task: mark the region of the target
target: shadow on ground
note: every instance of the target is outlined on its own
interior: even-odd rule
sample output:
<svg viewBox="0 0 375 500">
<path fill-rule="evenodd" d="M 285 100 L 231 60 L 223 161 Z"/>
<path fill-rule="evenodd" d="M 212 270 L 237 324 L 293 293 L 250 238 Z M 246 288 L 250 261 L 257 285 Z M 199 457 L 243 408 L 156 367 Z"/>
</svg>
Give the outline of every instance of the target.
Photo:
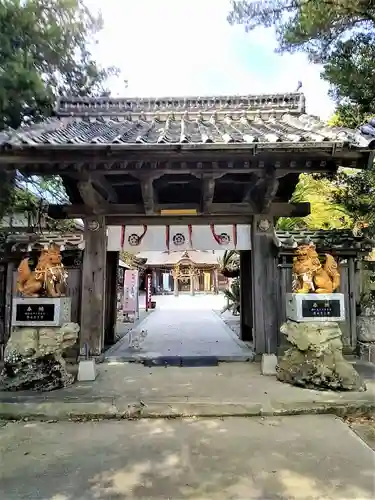
<svg viewBox="0 0 375 500">
<path fill-rule="evenodd" d="M 302 416 L 294 417 L 235 419 L 146 420 L 133 422 L 47 423 L 7 424 L 2 430 L 0 437 L 0 451 L 7 457 L 0 474 L 0 491 L 7 500 L 83 500 L 172 499 L 200 500 L 245 499 L 274 500 L 301 499 L 362 500 L 374 498 L 374 453 L 340 420 L 331 416 Z"/>
</svg>

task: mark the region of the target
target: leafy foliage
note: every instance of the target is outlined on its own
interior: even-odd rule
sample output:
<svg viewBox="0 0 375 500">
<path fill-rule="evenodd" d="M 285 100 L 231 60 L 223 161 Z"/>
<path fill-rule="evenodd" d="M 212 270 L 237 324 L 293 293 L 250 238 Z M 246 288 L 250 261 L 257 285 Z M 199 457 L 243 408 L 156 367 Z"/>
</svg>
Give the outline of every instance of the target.
<svg viewBox="0 0 375 500">
<path fill-rule="evenodd" d="M 223 313 L 227 311 L 227 310 L 232 311 L 232 315 L 238 315 L 240 311 L 240 280 L 241 279 L 237 278 L 233 280 L 229 289 L 224 290 L 224 295 L 227 300 L 227 302 L 225 306 L 221 312 Z"/>
<path fill-rule="evenodd" d="M 333 84 L 330 94 L 337 103 L 355 103 L 358 111 L 364 114 L 375 110 L 375 95 L 374 82 L 375 60 L 375 24 L 373 33 L 361 33 L 355 34 L 348 40 L 336 42 L 336 50 L 332 52 L 330 58 L 326 60 L 322 76 L 324 79 Z M 359 124 L 363 123 L 364 116 Z"/>
<path fill-rule="evenodd" d="M 365 231 L 375 237 L 375 165 L 372 163 L 372 167 L 366 170 L 343 170 L 339 172 L 335 180 L 335 187 L 331 197 L 332 201 L 343 207 L 347 213 L 350 213 L 355 231 Z M 338 107 L 337 111 L 330 121 L 330 125 L 335 125 L 354 128 L 364 122 L 368 121 L 375 116 L 374 114 L 363 114 L 358 106 L 347 104 Z"/>
<path fill-rule="evenodd" d="M 333 198 L 337 188 L 336 183 L 324 178 L 317 178 L 308 174 L 301 174 L 291 201 L 295 203 L 310 202 L 311 206 L 311 214 L 303 218 L 280 218 L 277 223 L 277 228 L 281 230 L 303 229 L 336 229 L 350 227 L 352 220 L 350 216 L 350 210 L 342 204 L 341 200 Z"/>
<path fill-rule="evenodd" d="M 375 6 L 373 0 L 267 0 L 263 1 L 245 0 L 231 0 L 232 10 L 228 16 L 229 24 L 244 24 L 247 32 L 259 26 L 270 27 L 275 26 L 278 41 L 280 46 L 279 50 L 291 52 L 301 50 L 308 53 L 315 62 L 323 63 L 330 59 L 333 52 L 337 51 L 337 44 L 341 42 L 349 31 L 365 31 L 373 29 L 375 24 Z"/>
<path fill-rule="evenodd" d="M 351 215 L 355 223 L 355 230 L 360 231 L 365 230 L 375 236 L 375 168 L 374 165 L 369 170 L 361 170 L 355 173 L 341 172 L 335 182 L 336 186 L 332 197 L 335 202 L 343 206 Z"/>
<path fill-rule="evenodd" d="M 88 47 L 102 26 L 102 20 L 93 16 L 80 0 L 0 0 L 0 130 L 9 127 L 16 128 L 25 120 L 35 119 L 52 114 L 55 99 L 58 95 L 69 94 L 83 96 L 97 94 L 104 91 L 103 85 L 108 75 L 114 72 L 114 68 L 99 68 L 93 59 Z"/>
<path fill-rule="evenodd" d="M 58 221 L 45 216 L 45 209 L 48 201 L 68 201 L 61 178 L 58 176 L 40 178 L 36 177 L 26 179 L 18 175 L 4 183 L 4 192 L 0 189 L 0 193 L 5 192 L 6 195 L 0 200 L 0 212 L 3 216 L 11 216 L 15 214 L 24 215 L 29 222 L 29 231 L 38 231 L 44 228 L 50 230 L 66 231 L 75 228 L 75 221 Z M 4 226 L 7 226 L 7 222 L 5 222 Z M 2 222 L 0 218 L 0 227 Z"/>
<path fill-rule="evenodd" d="M 239 276 L 240 271 L 239 266 L 239 253 L 234 250 L 228 251 L 228 250 L 224 252 L 222 257 L 218 259 L 219 266 L 219 270 L 223 276 L 234 278 Z"/>
<path fill-rule="evenodd" d="M 267 0 L 263 1 L 241 0 L 232 0 L 232 10 L 228 17 L 230 24 L 243 24 L 247 31 L 260 27 L 275 27 L 279 52 L 289 52 L 304 51 L 312 62 L 323 64 L 322 77 L 331 84 L 330 94 L 337 103 L 337 111 L 330 121 L 330 125 L 356 128 L 374 116 L 375 110 L 375 2 L 371 0 Z M 357 229 L 364 225 L 374 232 L 374 169 L 357 173 L 341 172 L 333 182 L 302 176 L 293 197 L 293 201 L 311 201 L 313 211 L 309 217 L 302 219 L 280 219 L 278 225 L 280 229 L 303 228 L 325 228 L 353 226 Z"/>
<path fill-rule="evenodd" d="M 359 106 L 364 114 L 375 109 L 375 87 L 372 82 L 375 69 L 375 4 L 373 0 L 267 0 L 263 1 L 241 0 L 232 0 L 232 9 L 227 20 L 232 24 L 243 24 L 248 31 L 258 27 L 275 27 L 279 52 L 291 52 L 302 51 L 308 54 L 311 61 L 325 65 L 322 75 L 333 87 L 330 93 L 339 104 L 343 99 Z"/>
<path fill-rule="evenodd" d="M 89 45 L 95 41 L 95 36 L 102 26 L 102 18 L 93 16 L 85 6 L 82 0 L 0 0 L 0 132 L 9 128 L 16 128 L 25 123 L 37 121 L 52 114 L 56 98 L 60 95 L 91 96 L 105 93 L 104 84 L 108 76 L 116 73 L 115 68 L 102 68 L 97 65 L 90 52 Z M 58 177 L 37 181 L 33 179 L 28 182 L 34 185 L 30 191 L 23 185 L 17 184 L 14 176 L 0 172 L 0 220 L 8 211 L 21 210 L 34 210 L 40 202 L 38 193 L 44 197 L 49 192 L 54 199 L 65 196 L 61 181 Z M 37 183 L 40 189 L 35 189 Z"/>
<path fill-rule="evenodd" d="M 368 122 L 375 117 L 374 113 L 364 113 L 361 106 L 353 104 L 345 103 L 347 104 L 341 104 L 337 106 L 335 114 L 332 116 L 328 122 L 328 125 L 332 126 L 345 127 L 355 129 L 364 123 Z"/>
</svg>

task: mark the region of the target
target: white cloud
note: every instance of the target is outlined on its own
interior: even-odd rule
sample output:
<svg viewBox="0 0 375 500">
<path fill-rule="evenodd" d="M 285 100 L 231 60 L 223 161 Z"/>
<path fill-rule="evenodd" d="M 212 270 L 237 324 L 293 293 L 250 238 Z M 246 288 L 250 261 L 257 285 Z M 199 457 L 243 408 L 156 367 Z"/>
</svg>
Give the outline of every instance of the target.
<svg viewBox="0 0 375 500">
<path fill-rule="evenodd" d="M 262 30 L 245 36 L 243 27 L 230 27 L 226 20 L 230 0 L 104 0 L 86 0 L 86 4 L 94 11 L 102 10 L 105 26 L 94 49 L 95 56 L 101 64 L 118 66 L 121 70 L 121 76 L 111 81 L 110 85 L 113 95 L 146 96 L 211 95 L 238 93 L 248 94 L 253 93 L 286 92 L 295 90 L 298 80 L 302 80 L 309 112 L 326 118 L 332 112 L 333 106 L 327 95 L 328 86 L 319 78 L 319 68 L 308 63 L 304 54 L 282 56 L 282 65 L 277 77 L 270 79 L 263 67 L 252 67 L 244 63 L 238 52 L 240 40 L 254 41 L 254 47 L 260 46 L 269 53 L 270 62 L 275 61 L 273 51 L 276 44 L 271 30 Z M 128 88 L 125 87 L 124 80 L 129 80 Z"/>
</svg>

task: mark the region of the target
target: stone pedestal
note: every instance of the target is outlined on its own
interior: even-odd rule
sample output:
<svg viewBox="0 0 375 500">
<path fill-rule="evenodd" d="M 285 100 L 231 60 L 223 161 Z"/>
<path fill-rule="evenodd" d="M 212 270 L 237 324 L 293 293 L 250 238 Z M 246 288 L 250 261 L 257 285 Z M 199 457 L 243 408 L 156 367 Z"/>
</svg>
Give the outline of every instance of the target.
<svg viewBox="0 0 375 500">
<path fill-rule="evenodd" d="M 71 299 L 67 297 L 50 298 L 48 297 L 43 298 L 24 297 L 14 298 L 12 302 L 12 327 L 27 326 L 25 327 L 35 326 L 39 327 L 44 326 L 60 326 L 71 321 Z"/>
<path fill-rule="evenodd" d="M 95 360 L 93 359 L 91 360 L 81 360 L 79 363 L 77 379 L 79 381 L 94 381 L 96 378 L 96 367 Z"/>
<path fill-rule="evenodd" d="M 7 391 L 31 390 L 38 391 L 48 391 L 68 386 L 73 382 L 73 377 L 66 371 L 65 362 L 62 356 L 63 351 L 72 346 L 77 342 L 79 327 L 76 323 L 67 323 L 59 327 L 14 327 L 4 352 L 4 368 L 0 376 L 0 390 Z"/>
<path fill-rule="evenodd" d="M 14 299 L 13 308 L 13 324 L 10 338 L 6 346 L 4 354 L 4 368 L 0 376 L 0 390 L 7 391 L 33 390 L 38 391 L 48 391 L 68 386 L 73 382 L 73 377 L 66 371 L 65 362 L 62 355 L 65 350 L 75 345 L 78 339 L 79 325 L 65 320 L 70 317 L 70 299 L 64 298 L 34 298 Z"/>
<path fill-rule="evenodd" d="M 312 389 L 325 390 L 329 389 L 337 391 L 341 390 L 360 391 L 366 390 L 365 384 L 352 365 L 343 358 L 342 350 L 343 346 L 341 338 L 342 334 L 338 324 L 332 321 L 304 322 L 296 322 L 289 320 L 280 328 L 281 333 L 285 334 L 291 346 L 280 360 L 276 369 L 277 377 L 280 381 L 289 383 L 298 386 Z"/>
<path fill-rule="evenodd" d="M 323 294 L 309 293 L 288 293 L 286 296 L 286 310 L 287 318 L 296 322 L 336 322 L 345 321 L 345 299 L 344 294 L 338 293 Z"/>
<path fill-rule="evenodd" d="M 275 354 L 262 354 L 261 365 L 261 374 L 263 375 L 267 375 L 272 376 L 276 375 L 277 357 Z"/>
<path fill-rule="evenodd" d="M 363 307 L 360 316 L 358 316 L 356 321 L 357 331 L 357 335 L 359 350 L 359 355 L 361 359 L 371 362 L 375 364 L 375 305 L 371 304 L 366 307 Z"/>
</svg>

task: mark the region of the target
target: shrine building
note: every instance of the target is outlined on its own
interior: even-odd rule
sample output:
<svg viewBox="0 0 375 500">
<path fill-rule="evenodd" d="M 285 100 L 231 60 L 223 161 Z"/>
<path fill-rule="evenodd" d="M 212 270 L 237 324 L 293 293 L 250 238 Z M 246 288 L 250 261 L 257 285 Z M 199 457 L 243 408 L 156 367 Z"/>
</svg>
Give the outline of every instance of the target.
<svg viewBox="0 0 375 500">
<path fill-rule="evenodd" d="M 208 251 L 186 250 L 184 251 L 165 251 L 161 252 L 151 251 L 137 254 L 137 257 L 146 260 L 145 264 L 148 270 L 152 275 L 152 280 L 153 294 L 173 294 L 177 296 L 181 293 L 188 293 L 191 295 L 198 293 L 217 293 L 228 287 L 228 279 L 223 276 L 220 272 L 220 260 L 225 251 Z"/>
<path fill-rule="evenodd" d="M 109 276 L 116 276 L 119 251 L 145 252 L 204 251 L 234 249 L 240 251 L 241 285 L 241 336 L 243 340 L 253 340 L 256 353 L 275 352 L 278 346 L 281 302 L 279 264 L 280 241 L 273 227 L 278 217 L 304 217 L 310 213 L 309 203 L 295 204 L 289 203 L 301 173 L 333 173 L 338 167 L 367 168 L 374 160 L 375 129 L 370 126 L 357 130 L 327 127 L 316 117 L 306 114 L 304 95 L 300 93 L 206 97 L 126 98 L 60 98 L 54 116 L 38 124 L 0 133 L 0 179 L 12 179 L 17 170 L 26 175 L 60 175 L 70 200 L 70 205 L 49 205 L 48 214 L 55 219 L 75 218 L 84 220 L 84 245 L 80 294 L 80 343 L 93 355 L 101 354 L 104 344 L 106 316 L 115 314 L 115 307 L 106 300 Z M 0 197 L 4 185 L 0 181 Z"/>
</svg>

